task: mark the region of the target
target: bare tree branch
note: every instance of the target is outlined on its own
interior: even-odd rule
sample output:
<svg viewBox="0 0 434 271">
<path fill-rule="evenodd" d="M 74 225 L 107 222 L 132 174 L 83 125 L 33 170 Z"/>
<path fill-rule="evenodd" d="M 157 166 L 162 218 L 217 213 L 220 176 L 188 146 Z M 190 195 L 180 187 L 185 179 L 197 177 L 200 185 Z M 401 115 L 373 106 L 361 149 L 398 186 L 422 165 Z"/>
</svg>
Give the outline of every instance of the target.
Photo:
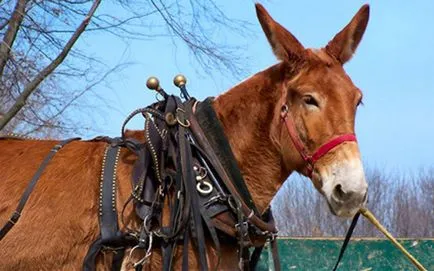
<svg viewBox="0 0 434 271">
<path fill-rule="evenodd" d="M 40 78 L 39 74 L 50 66 L 63 50 L 69 39 L 88 12 L 94 0 L 46 0 L 27 2 L 22 21 L 10 50 L 0 81 L 0 116 L 17 103 L 22 105 L 23 101 L 17 98 L 26 94 L 28 87 L 32 85 L 36 86 L 14 118 L 1 131 L 2 133 L 15 132 L 40 136 L 52 135 L 67 136 L 72 132 L 77 133 L 92 131 L 97 132 L 98 126 L 95 118 L 104 118 L 105 114 L 104 110 L 117 111 L 112 103 L 106 103 L 106 95 L 96 92 L 94 87 L 99 81 L 104 84 L 103 88 L 110 87 L 108 82 L 119 75 L 119 72 L 110 72 L 112 66 L 107 65 L 101 55 L 95 54 L 83 46 L 73 46 L 61 64 L 40 82 L 34 81 Z M 124 42 L 127 47 L 132 40 L 153 41 L 157 39 L 171 39 L 174 48 L 185 47 L 189 51 L 198 73 L 205 72 L 209 74 L 229 72 L 233 76 L 238 76 L 245 65 L 240 65 L 239 47 L 231 44 L 235 39 L 228 40 L 223 38 L 230 32 L 244 37 L 248 23 L 228 17 L 217 0 L 153 0 L 158 9 L 149 1 L 113 0 L 115 1 L 103 1 L 80 37 L 81 41 L 97 36 L 109 35 Z M 4 39 L 18 0 L 0 1 L 0 28 L 0 40 Z M 90 114 L 83 118 L 76 116 L 86 110 L 101 111 L 100 117 Z M 95 104 L 99 105 L 102 109 L 95 108 Z"/>
<path fill-rule="evenodd" d="M 17 35 L 19 28 L 22 23 L 24 17 L 25 11 L 26 6 L 28 2 L 27 0 L 18 0 L 10 20 L 9 21 L 9 26 L 4 37 L 2 42 L 0 45 L 0 81 L 1 78 L 13 44 Z"/>
<path fill-rule="evenodd" d="M 25 104 L 27 99 L 43 80 L 53 72 L 63 61 L 66 57 L 73 46 L 85 29 L 89 23 L 93 15 L 100 4 L 101 0 L 95 0 L 87 15 L 80 25 L 76 30 L 59 55 L 29 83 L 25 87 L 23 91 L 18 98 L 10 110 L 4 114 L 0 121 L 0 130 L 3 129 Z"/>
</svg>

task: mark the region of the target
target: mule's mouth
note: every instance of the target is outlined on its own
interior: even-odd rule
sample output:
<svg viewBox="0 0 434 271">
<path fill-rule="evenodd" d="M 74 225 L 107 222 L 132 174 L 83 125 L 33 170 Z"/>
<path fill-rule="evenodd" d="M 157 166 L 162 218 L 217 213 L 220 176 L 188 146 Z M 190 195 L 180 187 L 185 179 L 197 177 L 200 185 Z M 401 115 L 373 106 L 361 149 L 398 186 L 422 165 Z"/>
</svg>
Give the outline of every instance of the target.
<svg viewBox="0 0 434 271">
<path fill-rule="evenodd" d="M 349 218 L 354 217 L 354 216 L 360 209 L 361 208 L 365 206 L 367 201 L 367 193 L 365 193 L 361 201 L 344 201 L 338 200 L 332 197 L 330 197 L 330 198 L 326 196 L 327 200 L 327 204 L 331 213 L 336 216 L 340 217 Z"/>
<path fill-rule="evenodd" d="M 317 181 L 319 189 L 326 199 L 331 213 L 339 217 L 352 217 L 365 205 L 367 198 L 368 184 L 366 180 L 362 164 L 360 159 L 354 158 L 323 166 L 322 168 L 318 168 Z"/>
</svg>

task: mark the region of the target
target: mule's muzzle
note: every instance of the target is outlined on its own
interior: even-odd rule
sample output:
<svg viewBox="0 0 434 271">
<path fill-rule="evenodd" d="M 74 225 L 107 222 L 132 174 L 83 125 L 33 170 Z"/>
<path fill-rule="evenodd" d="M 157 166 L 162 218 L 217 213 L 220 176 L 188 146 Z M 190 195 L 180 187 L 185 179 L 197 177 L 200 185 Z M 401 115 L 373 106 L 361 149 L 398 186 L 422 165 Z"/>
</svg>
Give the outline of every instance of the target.
<svg viewBox="0 0 434 271">
<path fill-rule="evenodd" d="M 363 189 L 359 189 L 355 190 L 347 189 L 341 184 L 337 184 L 334 188 L 328 202 L 331 212 L 337 216 L 344 217 L 351 217 L 355 215 L 359 209 L 365 205 L 367 198 L 367 187 Z"/>
</svg>

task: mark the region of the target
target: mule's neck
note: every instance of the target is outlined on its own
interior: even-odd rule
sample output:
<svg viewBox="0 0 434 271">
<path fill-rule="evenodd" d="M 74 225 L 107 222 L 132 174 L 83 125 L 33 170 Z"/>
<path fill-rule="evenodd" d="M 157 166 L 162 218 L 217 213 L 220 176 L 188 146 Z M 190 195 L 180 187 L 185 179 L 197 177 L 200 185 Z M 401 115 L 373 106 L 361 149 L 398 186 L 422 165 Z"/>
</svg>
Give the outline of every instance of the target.
<svg viewBox="0 0 434 271">
<path fill-rule="evenodd" d="M 281 127 L 279 105 L 282 101 L 281 84 L 284 74 L 282 64 L 277 64 L 255 75 L 216 98 L 213 105 L 218 117 L 221 122 L 247 186 L 260 213 L 268 206 L 285 179 L 290 175 L 292 169 L 284 168 L 279 141 Z"/>
</svg>

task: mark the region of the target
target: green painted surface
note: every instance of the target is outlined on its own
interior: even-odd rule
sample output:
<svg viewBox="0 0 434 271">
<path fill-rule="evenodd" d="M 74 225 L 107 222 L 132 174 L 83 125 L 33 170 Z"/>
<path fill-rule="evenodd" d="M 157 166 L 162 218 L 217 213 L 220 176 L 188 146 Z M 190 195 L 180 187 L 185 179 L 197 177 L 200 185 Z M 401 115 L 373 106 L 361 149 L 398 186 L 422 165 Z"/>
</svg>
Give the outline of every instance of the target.
<svg viewBox="0 0 434 271">
<path fill-rule="evenodd" d="M 305 239 L 299 238 L 295 239 L 278 238 L 278 246 L 282 270 L 332 270 L 336 261 L 343 240 L 337 239 Z M 409 261 L 406 256 L 399 251 L 390 241 L 383 239 L 352 239 L 349 244 L 338 270 L 361 270 L 365 271 L 374 270 L 417 270 Z M 429 270 L 434 270 L 434 239 L 415 239 L 411 240 L 407 239 L 403 240 L 401 238 L 400 242 L 411 254 Z M 268 270 L 268 249 L 264 248 L 257 270 Z"/>
</svg>

